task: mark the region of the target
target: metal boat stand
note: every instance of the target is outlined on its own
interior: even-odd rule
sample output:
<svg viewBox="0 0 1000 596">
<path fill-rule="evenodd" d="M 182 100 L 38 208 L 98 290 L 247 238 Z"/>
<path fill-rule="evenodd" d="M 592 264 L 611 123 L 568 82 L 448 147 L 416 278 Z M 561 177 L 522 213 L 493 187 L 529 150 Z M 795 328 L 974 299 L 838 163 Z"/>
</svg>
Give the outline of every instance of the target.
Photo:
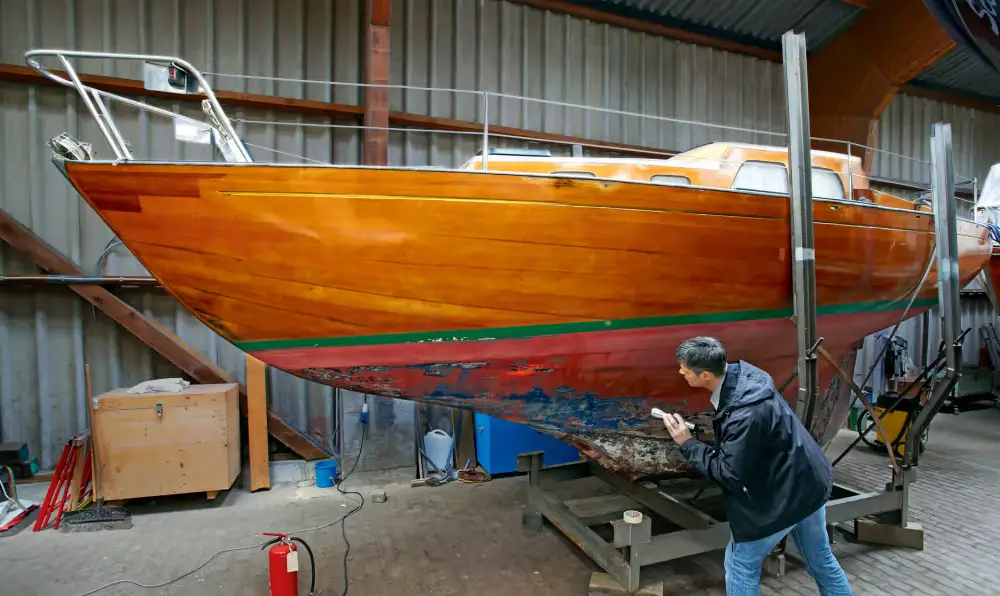
<svg viewBox="0 0 1000 596">
<path fill-rule="evenodd" d="M 544 518 L 574 542 L 629 593 L 639 591 L 642 567 L 725 548 L 731 536 L 728 522 L 712 507 L 713 495 L 703 494 L 714 490 L 689 480 L 665 484 L 630 482 L 589 461 L 545 468 L 542 452 L 519 454 L 517 469 L 528 472 L 527 504 L 523 512 L 523 528 L 530 533 L 540 531 Z M 908 432 L 901 463 L 892 456 L 892 477 L 883 491 L 865 492 L 837 482 L 825 509 L 829 526 L 853 520 L 856 541 L 923 549 L 923 529 L 909 519 L 909 491 L 917 476 L 918 441 L 959 379 L 961 352 L 956 210 L 950 124 L 938 123 L 932 127 L 931 148 L 939 307 L 942 336 L 946 346 L 946 371 Z M 815 258 L 812 244 L 811 187 L 806 164 L 810 164 L 804 35 L 789 32 L 782 36 L 789 117 L 792 236 L 795 253 L 793 272 L 799 363 L 798 416 L 811 422 L 817 396 L 816 367 L 820 340 L 816 338 L 815 293 Z M 603 496 L 586 499 L 566 499 L 566 493 L 573 481 L 596 477 L 605 488 Z M 787 548 L 779 547 L 764 564 L 771 573 L 783 574 L 786 557 L 801 560 L 790 543 Z M 628 509 L 642 512 L 641 520 L 623 517 Z M 856 393 L 861 392 L 846 374 L 844 378 Z"/>
<path fill-rule="evenodd" d="M 632 483 L 591 462 L 584 462 L 545 467 L 541 451 L 518 456 L 518 470 L 528 472 L 527 504 L 522 513 L 523 530 L 530 533 L 540 532 L 545 518 L 632 594 L 640 589 L 641 568 L 725 548 L 730 539 L 729 523 L 720 516 L 719 490 L 706 487 L 706 482 L 683 479 L 662 483 Z M 916 469 L 906 470 L 886 486 L 885 491 L 863 492 L 841 484 L 835 484 L 833 498 L 826 504 L 828 525 L 855 520 L 855 535 L 860 541 L 922 549 L 923 530 L 908 520 L 908 490 L 916 476 Z M 572 483 L 585 478 L 596 478 L 615 491 L 596 497 L 566 499 L 568 489 L 573 490 Z M 778 575 L 784 574 L 786 557 L 802 562 L 790 543 L 786 552 L 775 553 L 766 564 L 767 571 Z M 643 512 L 641 523 L 628 523 L 622 515 L 630 509 Z M 867 520 L 867 516 L 879 516 L 877 520 Z"/>
</svg>

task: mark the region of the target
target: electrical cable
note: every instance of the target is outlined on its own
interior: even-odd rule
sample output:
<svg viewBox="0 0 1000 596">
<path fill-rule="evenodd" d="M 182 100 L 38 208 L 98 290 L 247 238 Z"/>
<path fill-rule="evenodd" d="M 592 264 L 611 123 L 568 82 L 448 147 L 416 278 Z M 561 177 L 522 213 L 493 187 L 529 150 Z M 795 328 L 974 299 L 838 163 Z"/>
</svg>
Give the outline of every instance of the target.
<svg viewBox="0 0 1000 596">
<path fill-rule="evenodd" d="M 27 509 L 24 505 L 20 503 L 17 493 L 14 475 L 10 467 L 6 466 L 3 466 L 7 473 L 9 480 L 12 496 L 8 494 L 1 478 L 0 481 L 0 490 L 6 498 L 6 499 L 10 501 L 22 511 L 27 511 Z"/>
<path fill-rule="evenodd" d="M 303 539 L 298 537 L 293 537 L 289 540 L 302 544 L 308 554 L 310 561 L 310 585 L 309 596 L 314 596 L 315 592 L 316 576 L 315 558 L 311 549 L 307 542 Z"/>
<path fill-rule="evenodd" d="M 364 443 L 367 432 L 367 425 L 363 425 L 358 457 L 351 469 L 341 480 L 336 486 L 337 490 L 346 497 L 349 495 L 357 495 L 360 499 L 356 508 L 344 515 L 341 519 L 341 523 L 342 537 L 345 543 L 346 547 L 343 558 L 344 580 L 344 589 L 341 596 L 347 596 L 349 588 L 348 558 L 351 546 L 346 533 L 346 519 L 352 515 L 358 512 L 364 507 L 365 501 L 361 493 L 354 491 L 344 491 L 342 486 L 353 473 L 359 464 L 363 451 Z"/>
<path fill-rule="evenodd" d="M 207 560 L 197 567 L 165 582 L 154 584 L 144 584 L 130 579 L 116 580 L 84 593 L 78 596 L 90 596 L 111 587 L 130 584 L 145 589 L 152 589 L 161 588 L 177 582 L 203 569 L 219 555 L 246 550 L 259 549 L 267 545 L 272 540 L 268 540 L 248 546 L 219 550 L 212 554 Z M 344 521 L 348 517 L 360 511 L 364 504 L 363 494 L 353 491 L 342 491 L 341 486 L 354 471 L 357 467 L 362 456 L 367 427 L 363 425 L 361 442 L 357 458 L 351 470 L 336 487 L 342 495 L 358 495 L 361 499 L 360 503 L 351 497 L 352 502 L 359 503 L 356 507 L 342 516 L 331 522 L 317 526 L 286 533 L 287 536 L 291 536 L 323 530 Z M 347 547 L 344 556 L 344 586 L 343 596 L 347 596 L 349 583 L 347 572 L 347 560 L 351 544 L 347 541 L 346 530 L 342 530 L 342 535 Z M 311 549 L 307 548 L 308 552 L 312 555 Z"/>
</svg>

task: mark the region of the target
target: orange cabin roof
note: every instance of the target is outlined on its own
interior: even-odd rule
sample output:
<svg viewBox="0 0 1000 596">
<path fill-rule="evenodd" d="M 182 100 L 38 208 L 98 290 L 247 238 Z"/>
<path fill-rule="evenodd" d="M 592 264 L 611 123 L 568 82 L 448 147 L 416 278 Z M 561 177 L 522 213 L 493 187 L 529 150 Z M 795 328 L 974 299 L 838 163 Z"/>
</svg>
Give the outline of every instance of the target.
<svg viewBox="0 0 1000 596">
<path fill-rule="evenodd" d="M 527 155 L 491 154 L 487 162 L 487 170 L 555 175 L 582 176 L 676 185 L 691 185 L 722 189 L 747 188 L 741 185 L 734 186 L 741 168 L 749 162 L 788 168 L 787 148 L 737 143 L 717 142 L 701 146 L 665 159 L 645 158 L 545 157 Z M 811 157 L 814 173 L 814 195 L 823 198 L 854 199 L 860 189 L 877 203 L 893 207 L 914 208 L 911 202 L 883 193 L 869 191 L 869 178 L 862 165 L 860 157 L 824 151 L 812 150 Z M 831 178 L 825 178 L 826 195 L 817 193 L 817 176 L 821 176 L 823 171 L 836 175 L 842 188 L 838 190 L 830 186 Z M 482 170 L 482 155 L 467 160 L 461 169 Z"/>
</svg>

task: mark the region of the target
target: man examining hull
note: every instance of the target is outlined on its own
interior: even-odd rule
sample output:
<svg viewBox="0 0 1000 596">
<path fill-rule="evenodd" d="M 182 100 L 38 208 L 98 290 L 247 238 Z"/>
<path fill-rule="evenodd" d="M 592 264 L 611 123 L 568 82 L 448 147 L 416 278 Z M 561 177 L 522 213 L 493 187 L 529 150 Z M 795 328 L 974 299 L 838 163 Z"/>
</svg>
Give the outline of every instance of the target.
<svg viewBox="0 0 1000 596">
<path fill-rule="evenodd" d="M 845 575 L 832 553 L 826 529 L 825 506 L 833 486 L 833 471 L 823 452 L 776 389 L 770 375 L 745 361 L 728 364 L 726 350 L 717 339 L 697 336 L 682 343 L 675 354 L 682 374 L 690 386 L 712 391 L 711 402 L 716 411 L 713 421 L 715 444 L 709 445 L 693 439 L 684 420 L 677 414 L 666 415 L 664 422 L 673 439 L 694 468 L 722 487 L 732 536 L 725 555 L 727 593 L 731 596 L 758 595 L 762 562 L 784 536 L 792 536 L 823 596 L 838 596 L 852 594 Z"/>
</svg>

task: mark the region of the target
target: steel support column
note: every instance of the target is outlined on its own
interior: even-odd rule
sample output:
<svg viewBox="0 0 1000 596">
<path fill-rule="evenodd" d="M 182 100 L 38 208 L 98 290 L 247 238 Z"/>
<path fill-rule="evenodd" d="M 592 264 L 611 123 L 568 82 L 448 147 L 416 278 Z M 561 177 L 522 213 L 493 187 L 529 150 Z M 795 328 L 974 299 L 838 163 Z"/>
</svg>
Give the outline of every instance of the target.
<svg viewBox="0 0 1000 596">
<path fill-rule="evenodd" d="M 818 365 L 815 350 L 817 338 L 816 332 L 815 263 L 811 177 L 811 164 L 808 87 L 805 35 L 789 31 L 782 36 L 783 58 L 789 139 L 789 170 L 791 198 L 791 225 L 794 307 L 797 330 L 798 365 L 797 369 L 798 385 L 796 412 L 805 425 L 810 429 L 818 393 Z"/>
<path fill-rule="evenodd" d="M 960 377 L 962 343 L 958 331 L 961 325 L 958 248 L 957 233 L 957 208 L 954 190 L 954 172 L 951 124 L 938 122 L 932 125 L 931 149 L 932 167 L 932 197 L 934 202 L 937 255 L 938 291 L 942 341 L 946 347 L 945 354 L 946 363 L 944 379 L 936 385 L 934 391 L 908 431 L 904 452 L 904 467 L 913 465 L 918 448 L 918 439 L 927 427 Z"/>
</svg>

